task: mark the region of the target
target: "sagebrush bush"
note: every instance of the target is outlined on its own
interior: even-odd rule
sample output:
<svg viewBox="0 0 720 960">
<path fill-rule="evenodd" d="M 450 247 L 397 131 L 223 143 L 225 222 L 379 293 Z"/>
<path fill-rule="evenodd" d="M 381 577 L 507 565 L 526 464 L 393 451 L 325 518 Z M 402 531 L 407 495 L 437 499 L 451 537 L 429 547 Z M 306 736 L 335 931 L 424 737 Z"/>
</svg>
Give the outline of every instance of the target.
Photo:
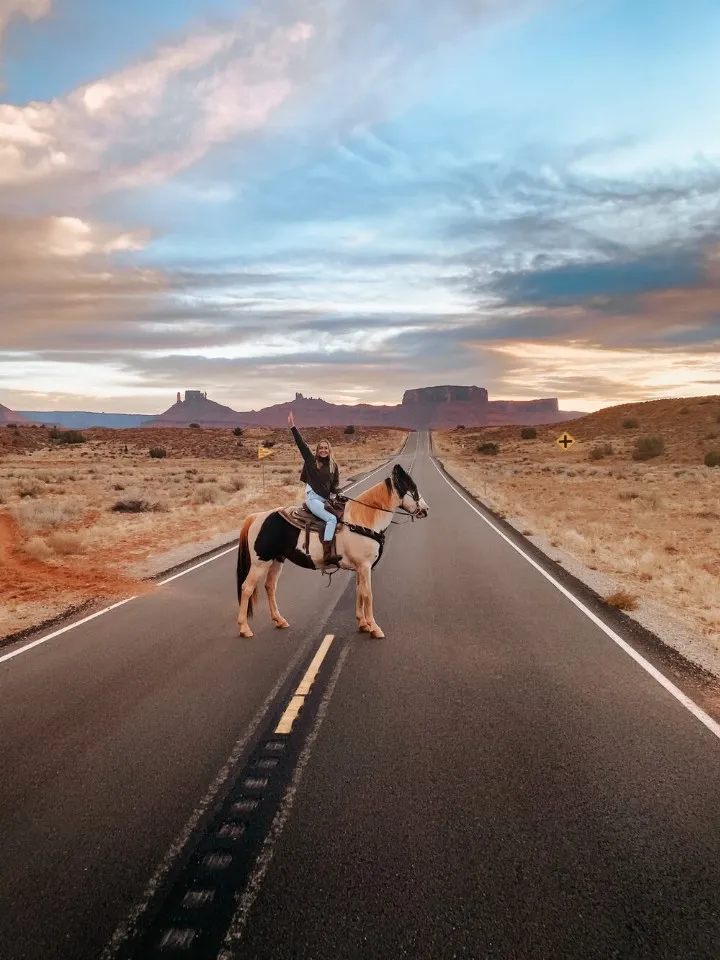
<svg viewBox="0 0 720 960">
<path fill-rule="evenodd" d="M 347 425 L 344 430 L 344 434 L 349 435 L 351 435 L 355 433 L 355 426 L 353 425 Z"/>
<path fill-rule="evenodd" d="M 149 450 L 149 457 L 159 459 L 167 457 L 167 452 L 165 448 L 159 447 L 154 447 Z"/>
<path fill-rule="evenodd" d="M 40 481 L 35 478 L 24 478 L 17 483 L 16 492 L 19 497 L 23 499 L 28 498 L 36 498 L 42 494 L 44 490 L 44 486 Z"/>
<path fill-rule="evenodd" d="M 639 427 L 639 421 L 635 418 L 628 418 L 623 421 L 622 427 L 626 429 L 633 429 Z"/>
<path fill-rule="evenodd" d="M 537 438 L 537 432 L 536 428 L 532 427 L 523 427 L 521 430 L 521 438 L 525 440 L 531 440 Z"/>
<path fill-rule="evenodd" d="M 204 484 L 195 488 L 191 498 L 193 503 L 198 504 L 216 503 L 220 496 L 220 491 L 218 487 Z"/>
<path fill-rule="evenodd" d="M 225 492 L 230 493 L 238 492 L 244 489 L 247 485 L 245 480 L 236 476 L 225 478 L 220 488 Z"/>
<path fill-rule="evenodd" d="M 148 500 L 140 498 L 128 498 L 116 502 L 111 508 L 111 512 L 124 513 L 135 513 L 154 512 L 154 505 Z"/>
<path fill-rule="evenodd" d="M 33 536 L 21 547 L 24 553 L 36 560 L 44 562 L 51 558 L 53 551 L 42 537 L 38 536 Z"/>
<path fill-rule="evenodd" d="M 197 423 L 194 422 L 189 424 L 189 427 L 195 429 L 200 429 L 200 425 Z"/>
<path fill-rule="evenodd" d="M 243 428 L 239 427 L 237 427 L 232 431 L 234 436 L 238 437 L 242 437 L 244 433 L 244 432 Z"/>
<path fill-rule="evenodd" d="M 599 460 L 604 458 L 604 457 L 613 455 L 614 449 L 611 443 L 605 443 L 603 444 L 599 444 L 590 451 L 589 458 L 592 460 Z"/>
<path fill-rule="evenodd" d="M 12 509 L 13 515 L 22 527 L 29 530 L 51 528 L 58 528 L 78 520 L 84 511 L 80 503 L 73 501 L 61 501 L 53 502 L 41 501 L 39 502 L 27 502 L 18 505 Z"/>
<path fill-rule="evenodd" d="M 49 437 L 58 443 L 70 445 L 83 444 L 87 442 L 87 438 L 78 430 L 70 430 L 62 431 L 55 428 L 49 432 Z"/>
<path fill-rule="evenodd" d="M 77 532 L 57 530 L 48 535 L 47 539 L 47 543 L 53 552 L 59 555 L 74 555 L 82 553 L 85 545 L 85 535 Z"/>
<path fill-rule="evenodd" d="M 605 598 L 605 602 L 610 606 L 623 611 L 632 611 L 638 608 L 638 597 L 621 588 L 612 593 Z"/>
<path fill-rule="evenodd" d="M 644 436 L 638 438 L 635 443 L 635 447 L 633 451 L 633 459 L 637 461 L 645 461 L 665 454 L 665 445 L 662 438 L 655 436 Z"/>
<path fill-rule="evenodd" d="M 704 458 L 704 462 L 707 467 L 720 467 L 720 450 L 716 450 L 707 452 Z"/>
<path fill-rule="evenodd" d="M 500 449 L 499 444 L 492 442 L 487 442 L 480 444 L 478 444 L 477 448 L 478 452 L 484 455 L 494 455 L 498 454 Z"/>
</svg>

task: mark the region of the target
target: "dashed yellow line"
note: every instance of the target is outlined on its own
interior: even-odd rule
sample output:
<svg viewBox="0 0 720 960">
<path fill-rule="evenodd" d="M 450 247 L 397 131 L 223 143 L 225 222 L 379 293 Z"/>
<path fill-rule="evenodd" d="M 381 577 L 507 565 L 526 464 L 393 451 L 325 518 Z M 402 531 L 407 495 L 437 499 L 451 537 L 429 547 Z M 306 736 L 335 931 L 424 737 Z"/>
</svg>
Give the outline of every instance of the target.
<svg viewBox="0 0 720 960">
<path fill-rule="evenodd" d="M 324 639 L 282 716 L 274 732 L 276 734 L 289 734 L 296 719 L 304 704 L 305 699 L 309 693 L 322 663 L 334 639 L 334 635 L 328 634 Z"/>
</svg>

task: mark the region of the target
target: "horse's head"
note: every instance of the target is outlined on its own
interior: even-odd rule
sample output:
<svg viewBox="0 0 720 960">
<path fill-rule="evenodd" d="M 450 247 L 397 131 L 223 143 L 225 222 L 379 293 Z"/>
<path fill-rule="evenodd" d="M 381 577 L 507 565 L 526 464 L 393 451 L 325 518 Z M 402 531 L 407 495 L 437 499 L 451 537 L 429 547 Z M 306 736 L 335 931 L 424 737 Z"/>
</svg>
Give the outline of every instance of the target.
<svg viewBox="0 0 720 960">
<path fill-rule="evenodd" d="M 422 497 L 414 480 L 398 463 L 393 469 L 392 476 L 392 485 L 400 499 L 399 507 L 412 516 L 417 519 L 428 517 L 429 507 Z"/>
</svg>

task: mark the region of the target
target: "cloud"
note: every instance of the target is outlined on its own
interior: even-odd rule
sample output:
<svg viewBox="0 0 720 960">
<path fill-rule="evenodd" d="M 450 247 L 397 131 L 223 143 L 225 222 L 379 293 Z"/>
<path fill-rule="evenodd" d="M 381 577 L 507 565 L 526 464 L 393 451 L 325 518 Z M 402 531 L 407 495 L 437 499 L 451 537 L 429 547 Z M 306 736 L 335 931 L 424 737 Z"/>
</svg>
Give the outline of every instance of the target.
<svg viewBox="0 0 720 960">
<path fill-rule="evenodd" d="M 494 0 L 454 0 L 435 12 L 429 4 L 410 39 L 400 43 L 397 35 L 413 16 L 416 8 L 405 0 L 364 4 L 362 11 L 350 0 L 286 0 L 270 7 L 250 8 L 242 17 L 158 48 L 150 57 L 77 89 L 61 99 L 22 105 L 0 104 L 0 188 L 35 187 L 72 183 L 82 196 L 162 182 L 201 160 L 214 147 L 262 131 L 292 98 L 294 105 L 292 124 L 312 118 L 318 129 L 330 129 L 352 116 L 367 121 L 372 102 L 391 101 L 393 87 L 382 83 L 392 74 L 412 69 L 418 52 L 461 30 L 463 25 L 501 16 L 502 5 Z M 40 15 L 49 5 L 39 0 L 25 5 L 32 15 Z M 527 7 L 527 0 L 514 0 L 511 9 Z"/>
<path fill-rule="evenodd" d="M 50 12 L 52 5 L 52 0 L 0 0 L 0 41 L 13 17 L 21 15 L 32 21 L 40 19 Z"/>
<path fill-rule="evenodd" d="M 162 181 L 202 158 L 213 145 L 262 128 L 273 113 L 293 91 L 292 65 L 314 33 L 310 26 L 297 21 L 284 28 L 265 27 L 264 36 L 247 35 L 240 27 L 192 36 L 180 43 L 159 48 L 151 58 L 77 89 L 63 99 L 24 105 L 0 104 L 0 188 L 36 186 L 48 182 L 56 188 L 73 183 L 86 194 Z"/>
</svg>

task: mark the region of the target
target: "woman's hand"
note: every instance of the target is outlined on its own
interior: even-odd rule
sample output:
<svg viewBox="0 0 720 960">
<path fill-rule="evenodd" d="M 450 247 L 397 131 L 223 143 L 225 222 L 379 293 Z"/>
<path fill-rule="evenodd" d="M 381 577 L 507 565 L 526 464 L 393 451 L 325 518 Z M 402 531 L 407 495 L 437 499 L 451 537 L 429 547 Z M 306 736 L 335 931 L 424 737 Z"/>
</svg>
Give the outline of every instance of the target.
<svg viewBox="0 0 720 960">
<path fill-rule="evenodd" d="M 293 428 L 295 424 L 294 423 L 294 416 L 292 411 L 290 411 L 288 415 L 288 424 L 290 428 Z"/>
</svg>

